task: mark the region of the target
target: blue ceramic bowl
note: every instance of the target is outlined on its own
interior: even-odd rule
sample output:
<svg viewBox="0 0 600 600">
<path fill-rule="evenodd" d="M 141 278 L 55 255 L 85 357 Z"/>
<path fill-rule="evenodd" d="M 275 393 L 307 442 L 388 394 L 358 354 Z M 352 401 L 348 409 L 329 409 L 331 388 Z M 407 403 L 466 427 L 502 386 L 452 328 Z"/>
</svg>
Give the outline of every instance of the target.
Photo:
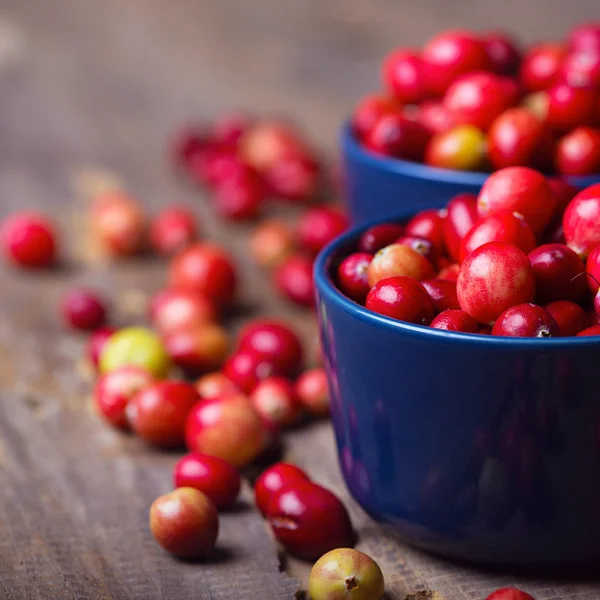
<svg viewBox="0 0 600 600">
<path fill-rule="evenodd" d="M 469 172 L 435 168 L 421 164 L 378 155 L 367 150 L 354 139 L 349 123 L 345 123 L 342 128 L 340 138 L 344 175 L 345 196 L 348 212 L 351 219 L 356 225 L 377 219 L 384 219 L 406 210 L 418 211 L 427 208 L 442 208 L 454 196 L 460 193 L 478 193 L 487 177 L 488 173 Z M 565 178 L 568 182 L 582 189 L 600 181 L 600 174 L 594 176 Z"/>
<path fill-rule="evenodd" d="M 553 339 L 507 338 L 454 333 L 401 322 L 373 313 L 345 297 L 336 287 L 333 274 L 341 259 L 354 249 L 363 227 L 338 238 L 321 253 L 315 264 L 318 318 L 330 390 L 333 421 L 342 473 L 353 496 L 374 519 L 390 524 L 407 542 L 444 556 L 489 565 L 535 567 L 600 564 L 600 338 L 589 337 Z"/>
</svg>

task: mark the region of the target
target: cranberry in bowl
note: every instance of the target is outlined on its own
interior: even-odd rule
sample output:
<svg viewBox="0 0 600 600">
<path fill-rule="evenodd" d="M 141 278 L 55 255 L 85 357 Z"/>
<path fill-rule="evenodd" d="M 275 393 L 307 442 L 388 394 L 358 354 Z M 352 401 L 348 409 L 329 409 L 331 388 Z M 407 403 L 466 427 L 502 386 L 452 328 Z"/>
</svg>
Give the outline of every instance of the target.
<svg viewBox="0 0 600 600">
<path fill-rule="evenodd" d="M 384 247 L 363 270 L 363 293 L 352 298 L 339 288 L 338 267 L 347 256 L 360 251 L 361 235 L 379 221 L 356 228 L 333 241 L 321 252 L 315 264 L 316 305 L 329 388 L 332 417 L 343 476 L 353 496 L 374 519 L 386 523 L 410 543 L 437 554 L 474 563 L 512 567 L 548 567 L 600 563 L 600 514 L 597 509 L 600 498 L 600 405 L 597 394 L 597 366 L 600 360 L 600 337 L 586 334 L 561 338 L 562 312 L 539 306 L 531 278 L 530 246 L 522 250 L 512 243 L 492 241 L 470 252 L 457 269 L 448 269 L 447 258 L 437 255 L 436 274 L 458 271 L 457 294 L 452 294 L 452 278 L 438 280 L 415 259 L 408 264 L 419 267 L 410 277 L 394 274 L 394 269 L 407 269 L 406 253 Z M 492 277 L 508 278 L 512 268 L 526 273 L 510 309 L 479 302 L 465 291 L 472 279 L 465 281 L 472 255 L 482 251 L 496 266 Z M 410 223 L 415 211 L 405 211 L 392 220 L 397 224 Z M 582 288 L 582 299 L 568 301 L 594 304 Z M 577 260 L 572 257 L 565 262 L 570 270 Z"/>
</svg>

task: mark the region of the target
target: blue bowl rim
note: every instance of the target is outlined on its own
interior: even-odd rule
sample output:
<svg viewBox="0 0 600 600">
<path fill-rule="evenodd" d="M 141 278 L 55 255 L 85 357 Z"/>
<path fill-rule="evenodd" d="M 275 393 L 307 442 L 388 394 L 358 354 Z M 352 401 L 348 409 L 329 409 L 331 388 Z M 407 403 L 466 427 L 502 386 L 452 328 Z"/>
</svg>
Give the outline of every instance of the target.
<svg viewBox="0 0 600 600">
<path fill-rule="evenodd" d="M 509 337 L 453 332 L 405 322 L 370 311 L 347 297 L 337 287 L 329 272 L 330 265 L 335 258 L 342 256 L 341 251 L 356 242 L 362 232 L 375 225 L 392 222 L 404 222 L 418 211 L 411 209 L 398 214 L 393 218 L 378 219 L 351 229 L 328 244 L 317 256 L 313 270 L 315 286 L 321 296 L 362 322 L 372 325 L 383 327 L 393 332 L 416 335 L 423 338 L 489 345 L 493 347 L 505 347 L 509 345 L 516 349 L 531 349 L 542 350 L 549 347 L 555 348 L 596 346 L 600 344 L 600 336 L 541 338 Z"/>
<path fill-rule="evenodd" d="M 379 155 L 364 148 L 356 139 L 353 133 L 350 118 L 343 123 L 340 132 L 340 144 L 347 154 L 354 159 L 365 163 L 375 169 L 379 169 L 397 175 L 436 182 L 467 186 L 474 186 L 481 187 L 489 176 L 496 171 L 486 172 L 462 171 L 433 167 L 420 163 L 408 161 L 397 158 Z M 582 176 L 565 176 L 560 178 L 569 183 L 581 189 L 600 182 L 600 173 L 594 175 Z"/>
</svg>

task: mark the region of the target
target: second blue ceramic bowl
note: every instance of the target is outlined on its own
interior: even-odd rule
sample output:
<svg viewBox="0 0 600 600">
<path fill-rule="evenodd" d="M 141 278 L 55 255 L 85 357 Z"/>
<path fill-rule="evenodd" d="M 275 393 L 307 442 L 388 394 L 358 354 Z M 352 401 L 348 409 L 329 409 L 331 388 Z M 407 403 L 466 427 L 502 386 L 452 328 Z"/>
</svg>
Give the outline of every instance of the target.
<svg viewBox="0 0 600 600">
<path fill-rule="evenodd" d="M 361 230 L 355 230 L 331 243 L 319 256 L 315 265 L 318 317 L 330 390 L 332 414 L 342 473 L 353 496 L 373 518 L 390 524 L 406 541 L 440 555 L 483 564 L 538 567 L 600 564 L 600 397 L 599 391 L 600 337 L 545 339 L 509 338 L 453 333 L 401 322 L 371 312 L 342 295 L 335 286 L 334 272 L 341 259 L 354 249 Z"/>
<path fill-rule="evenodd" d="M 405 210 L 417 211 L 428 208 L 443 208 L 452 197 L 460 193 L 478 193 L 489 174 L 434 168 L 423 164 L 377 155 L 365 149 L 354 137 L 349 123 L 345 123 L 341 129 L 340 140 L 344 175 L 345 199 L 350 219 L 357 225 L 376 219 L 385 219 Z M 600 181 L 600 175 L 564 178 L 571 184 L 582 189 Z"/>
</svg>

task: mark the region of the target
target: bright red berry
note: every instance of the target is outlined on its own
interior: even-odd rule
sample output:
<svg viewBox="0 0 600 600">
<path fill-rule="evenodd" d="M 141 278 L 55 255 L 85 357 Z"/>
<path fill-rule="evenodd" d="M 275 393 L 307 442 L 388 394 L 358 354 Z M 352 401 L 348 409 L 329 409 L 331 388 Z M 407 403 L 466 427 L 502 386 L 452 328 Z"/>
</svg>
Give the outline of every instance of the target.
<svg viewBox="0 0 600 600">
<path fill-rule="evenodd" d="M 295 465 L 283 462 L 279 462 L 265 470 L 257 479 L 254 488 L 256 504 L 262 514 L 266 514 L 271 497 L 277 492 L 283 488 L 297 481 L 309 481 L 307 474 Z"/>
<path fill-rule="evenodd" d="M 408 104 L 417 104 L 423 100 L 427 94 L 423 61 L 421 57 L 417 52 L 407 49 L 397 49 L 392 52 L 385 58 L 382 68 L 382 76 L 384 83 L 390 91 L 400 102 Z"/>
<path fill-rule="evenodd" d="M 318 162 L 306 153 L 283 156 L 266 171 L 263 176 L 269 190 L 276 197 L 295 202 L 306 202 L 315 196 L 318 190 L 320 172 Z"/>
<path fill-rule="evenodd" d="M 149 317 L 154 327 L 163 334 L 196 327 L 217 320 L 218 313 L 213 304 L 202 295 L 191 289 L 165 288 L 153 296 L 149 308 Z"/>
<path fill-rule="evenodd" d="M 293 385 L 287 378 L 279 376 L 271 376 L 259 382 L 250 395 L 250 402 L 269 430 L 276 434 L 281 430 L 294 424 L 297 420 L 302 410 L 302 406 L 299 402 Z"/>
<path fill-rule="evenodd" d="M 223 180 L 217 186 L 212 200 L 216 210 L 222 217 L 233 221 L 254 219 L 258 214 L 265 198 L 264 186 L 254 171 L 247 170 L 241 172 L 235 176 Z"/>
<path fill-rule="evenodd" d="M 479 333 L 479 326 L 475 320 L 465 312 L 461 310 L 446 310 L 436 316 L 431 323 L 431 328 L 441 329 L 451 331 L 471 333 Z"/>
<path fill-rule="evenodd" d="M 457 283 L 457 294 L 461 308 L 481 324 L 492 324 L 504 311 L 513 306 L 533 301 L 535 293 L 535 279 L 527 255 L 514 246 L 499 242 L 492 242 L 476 249 L 467 256 L 461 267 Z"/>
<path fill-rule="evenodd" d="M 276 373 L 281 375 L 292 376 L 301 368 L 303 357 L 303 349 L 300 339 L 293 329 L 283 322 L 275 320 L 258 320 L 248 324 L 241 332 L 238 339 L 238 346 L 240 350 L 247 350 L 271 362 Z"/>
<path fill-rule="evenodd" d="M 485 599 L 487 600 L 535 600 L 532 596 L 516 588 L 503 588 L 494 592 Z"/>
<path fill-rule="evenodd" d="M 372 258 L 371 254 L 363 252 L 358 252 L 347 256 L 339 265 L 337 271 L 337 276 L 338 286 L 345 295 L 360 303 L 364 302 L 369 291 L 368 276 L 368 268 Z"/>
<path fill-rule="evenodd" d="M 159 254 L 166 255 L 170 255 L 182 249 L 190 244 L 198 238 L 198 225 L 195 216 L 191 210 L 183 206 L 172 206 L 166 208 L 157 214 L 152 220 L 150 224 L 149 238 L 152 245 Z"/>
<path fill-rule="evenodd" d="M 392 277 L 378 281 L 370 290 L 365 303 L 366 308 L 380 314 L 411 323 L 424 324 L 429 324 L 435 315 L 435 308 L 432 300 L 427 291 L 419 281 L 409 277 Z"/>
<path fill-rule="evenodd" d="M 436 313 L 440 313 L 447 310 L 456 310 L 460 308 L 458 301 L 456 289 L 456 281 L 440 279 L 425 280 L 421 282 L 427 291 L 433 301 Z"/>
<path fill-rule="evenodd" d="M 315 560 L 326 552 L 335 548 L 352 546 L 354 534 L 351 522 L 346 509 L 339 499 L 331 492 L 309 481 L 300 481 L 296 480 L 273 494 L 269 502 L 266 516 L 275 536 L 287 551 L 301 558 Z"/>
<path fill-rule="evenodd" d="M 484 43 L 476 38 L 469 32 L 456 30 L 443 32 L 434 37 L 424 46 L 422 56 L 425 69 L 425 75 L 428 91 L 434 95 L 440 95 L 444 93 L 451 83 L 461 75 L 474 71 L 487 70 L 491 65 Z"/>
<path fill-rule="evenodd" d="M 586 268 L 584 263 L 576 253 L 564 244 L 544 244 L 529 253 L 529 258 L 536 281 L 536 298 L 542 302 L 550 302 L 556 300 L 570 300 L 575 301 L 581 299 L 587 288 L 586 277 L 582 275 Z"/>
<path fill-rule="evenodd" d="M 590 175 L 600 172 L 600 130 L 595 128 L 582 126 L 574 129 L 568 133 L 558 141 L 556 148 L 555 159 L 555 166 L 557 171 L 563 175 L 582 176 Z"/>
<path fill-rule="evenodd" d="M 477 203 L 479 214 L 483 217 L 504 210 L 508 210 L 521 214 L 535 233 L 541 231 L 549 221 L 554 211 L 556 204 L 556 200 L 545 177 L 535 170 L 525 167 L 508 167 L 492 174 L 485 182 L 479 194 Z"/>
<path fill-rule="evenodd" d="M 600 183 L 592 185 L 578 193 L 568 205 L 563 217 L 563 226 L 565 238 L 568 246 L 581 256 L 585 258 L 600 242 Z"/>
<path fill-rule="evenodd" d="M 277 289 L 288 299 L 297 304 L 310 307 L 314 306 L 313 261 L 308 257 L 298 253 L 291 256 L 278 267 L 274 273 L 274 279 Z"/>
<path fill-rule="evenodd" d="M 187 487 L 196 489 L 208 496 L 218 509 L 229 508 L 234 504 L 239 494 L 241 486 L 241 479 L 238 471 L 226 461 L 220 458 L 196 452 L 191 452 L 180 459 L 175 465 L 173 475 L 174 484 L 176 488 Z"/>
<path fill-rule="evenodd" d="M 361 252 L 365 252 L 370 254 L 374 254 L 381 249 L 393 243 L 404 234 L 404 226 L 392 223 L 387 223 L 373 226 L 368 229 L 361 235 L 358 246 Z"/>
<path fill-rule="evenodd" d="M 429 209 L 418 212 L 407 224 L 405 230 L 406 235 L 414 236 L 427 239 L 433 244 L 438 252 L 442 253 L 444 249 L 444 236 L 443 232 L 444 218 L 444 212 L 433 209 Z"/>
<path fill-rule="evenodd" d="M 551 314 L 557 322 L 559 329 L 559 336 L 564 337 L 575 336 L 581 331 L 588 327 L 588 319 L 586 313 L 580 305 L 570 301 L 564 300 L 558 300 L 545 305 L 545 310 Z"/>
<path fill-rule="evenodd" d="M 193 385 L 180 381 L 170 381 L 166 380 L 157 382 L 143 389 L 134 396 L 127 406 L 126 412 L 128 421 L 133 431 L 143 440 L 153 445 L 164 448 L 175 448 L 183 446 L 185 427 L 188 415 L 200 399 Z"/>
<path fill-rule="evenodd" d="M 316 254 L 327 244 L 346 230 L 349 224 L 348 219 L 342 211 L 333 207 L 317 207 L 306 210 L 299 220 L 297 232 L 300 244 L 308 251 Z"/>
<path fill-rule="evenodd" d="M 0 226 L 0 241 L 4 254 L 8 260 L 19 266 L 31 268 L 42 268 L 50 265 L 56 260 L 57 242 L 57 236 L 52 223 L 41 214 L 33 212 L 18 212 L 7 217 Z"/>
<path fill-rule="evenodd" d="M 467 235 L 479 219 L 476 202 L 477 200 L 476 196 L 471 194 L 461 194 L 451 199 L 446 208 L 446 215 L 442 227 L 444 243 L 445 247 L 450 255 L 454 260 L 459 260 L 460 254 L 460 247 L 462 239 Z"/>
<path fill-rule="evenodd" d="M 484 34 L 483 41 L 485 48 L 491 63 L 491 67 L 493 71 L 502 75 L 515 75 L 518 71 L 521 60 L 521 54 L 515 42 L 507 33 L 494 31 Z"/>
<path fill-rule="evenodd" d="M 64 298 L 61 306 L 63 318 L 67 326 L 74 329 L 87 330 L 93 330 L 104 325 L 107 315 L 105 303 L 101 297 L 94 291 L 87 289 L 76 289 L 69 292 Z"/>
<path fill-rule="evenodd" d="M 384 115 L 394 113 L 398 111 L 400 107 L 397 101 L 391 97 L 376 95 L 372 95 L 362 98 L 354 110 L 352 118 L 352 124 L 354 132 L 358 139 L 363 140 L 369 135 L 377 123 Z"/>
<path fill-rule="evenodd" d="M 244 349 L 240 349 L 227 359 L 223 367 L 223 374 L 227 377 L 244 393 L 249 394 L 255 389 L 259 382 L 273 375 L 275 370 L 273 363 L 270 359 L 264 357 L 251 350 Z"/>
<path fill-rule="evenodd" d="M 512 245 L 527 253 L 531 252 L 536 246 L 535 234 L 522 216 L 518 213 L 508 210 L 504 210 L 490 214 L 479 221 L 462 240 L 459 253 L 460 262 L 463 262 L 470 253 L 477 248 L 491 242 L 504 242 Z"/>
<path fill-rule="evenodd" d="M 221 248 L 213 244 L 203 243 L 197 243 L 190 246 L 174 257 L 169 268 L 169 280 L 172 287 L 190 288 L 217 304 L 228 303 L 233 299 L 236 290 L 237 278 L 233 262 L 229 255 Z"/>
<path fill-rule="evenodd" d="M 548 106 L 547 123 L 554 129 L 558 131 L 567 131 L 577 126 L 590 125 L 594 120 L 598 102 L 598 98 L 594 91 L 582 88 L 575 88 L 565 84 L 560 84 L 555 86 L 548 91 L 549 102 Z"/>
<path fill-rule="evenodd" d="M 295 388 L 297 397 L 301 405 L 312 415 L 318 417 L 324 417 L 328 415 L 330 407 L 329 398 L 328 384 L 325 370 L 321 366 L 306 370 L 297 379 Z"/>
<path fill-rule="evenodd" d="M 533 47 L 525 55 L 522 62 L 520 72 L 520 79 L 525 88 L 531 91 L 547 90 L 555 83 L 564 59 L 566 55 L 566 50 L 561 44 L 545 43 Z"/>
<path fill-rule="evenodd" d="M 551 337 L 555 337 L 559 335 L 559 329 L 558 324 L 552 315 L 540 306 L 530 303 L 526 303 L 511 307 L 499 315 L 492 329 L 492 335 L 518 337 L 536 337 L 540 338 Z"/>
</svg>

